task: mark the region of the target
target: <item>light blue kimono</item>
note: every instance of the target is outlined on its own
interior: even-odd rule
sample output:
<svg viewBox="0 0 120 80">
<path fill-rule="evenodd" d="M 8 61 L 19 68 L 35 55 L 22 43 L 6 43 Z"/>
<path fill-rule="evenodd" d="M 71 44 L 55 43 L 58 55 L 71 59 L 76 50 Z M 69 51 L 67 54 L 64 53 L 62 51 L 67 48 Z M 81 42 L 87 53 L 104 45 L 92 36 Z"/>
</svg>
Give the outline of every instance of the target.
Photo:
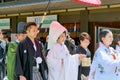
<svg viewBox="0 0 120 80">
<path fill-rule="evenodd" d="M 112 48 L 111 47 L 107 48 L 103 43 L 100 43 L 100 47 L 96 50 L 93 60 L 92 64 L 90 69 L 89 80 L 120 80 L 120 57 L 118 53 Z M 116 59 L 114 59 L 114 57 L 110 54 L 114 54 L 116 57 Z"/>
<path fill-rule="evenodd" d="M 120 55 L 120 46 L 118 45 L 116 45 L 116 50 Z"/>
</svg>

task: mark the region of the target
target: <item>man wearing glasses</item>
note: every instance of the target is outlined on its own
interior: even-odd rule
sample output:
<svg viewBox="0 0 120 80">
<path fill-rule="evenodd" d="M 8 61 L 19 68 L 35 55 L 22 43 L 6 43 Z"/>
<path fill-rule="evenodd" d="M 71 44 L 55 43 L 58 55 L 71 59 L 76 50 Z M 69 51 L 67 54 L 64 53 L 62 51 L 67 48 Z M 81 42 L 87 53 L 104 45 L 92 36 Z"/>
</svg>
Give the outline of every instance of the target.
<svg viewBox="0 0 120 80">
<path fill-rule="evenodd" d="M 32 22 L 28 22 L 30 23 L 27 23 L 25 27 L 26 27 L 26 30 L 27 36 L 24 40 L 19 43 L 16 56 L 15 65 L 15 74 L 16 78 L 13 80 L 46 80 L 45 75 L 44 77 L 44 72 L 40 71 L 42 70 L 46 67 L 44 66 L 41 67 L 41 65 L 46 65 L 45 59 L 44 59 L 40 45 L 39 41 L 35 39 L 37 38 L 36 37 L 39 31 L 38 32 L 38 28 L 36 24 L 37 23 Z"/>
</svg>

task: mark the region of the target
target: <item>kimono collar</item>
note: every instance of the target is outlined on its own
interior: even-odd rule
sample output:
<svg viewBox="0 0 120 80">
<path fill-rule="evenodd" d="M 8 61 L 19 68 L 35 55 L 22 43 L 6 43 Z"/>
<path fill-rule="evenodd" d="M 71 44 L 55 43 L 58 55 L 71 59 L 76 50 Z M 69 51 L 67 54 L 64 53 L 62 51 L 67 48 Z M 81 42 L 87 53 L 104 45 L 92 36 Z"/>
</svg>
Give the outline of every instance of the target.
<svg viewBox="0 0 120 80">
<path fill-rule="evenodd" d="M 26 39 L 29 44 L 29 46 L 33 46 L 34 44 L 33 43 L 27 35 Z"/>
<path fill-rule="evenodd" d="M 63 43 L 61 44 L 57 43 L 56 42 L 57 45 L 62 46 L 65 44 Z"/>
<path fill-rule="evenodd" d="M 0 39 L 0 41 L 5 42 L 3 39 Z"/>
<path fill-rule="evenodd" d="M 84 48 L 80 45 L 79 46 L 80 50 L 82 50 L 86 55 L 86 49 Z"/>
<path fill-rule="evenodd" d="M 17 38 L 16 42 L 19 43 L 20 42 Z"/>
<path fill-rule="evenodd" d="M 116 45 L 116 47 L 120 47 L 120 45 Z"/>
<path fill-rule="evenodd" d="M 100 47 L 98 47 L 104 49 L 107 53 L 110 52 L 110 47 L 106 47 L 101 41 L 100 43 Z"/>
</svg>

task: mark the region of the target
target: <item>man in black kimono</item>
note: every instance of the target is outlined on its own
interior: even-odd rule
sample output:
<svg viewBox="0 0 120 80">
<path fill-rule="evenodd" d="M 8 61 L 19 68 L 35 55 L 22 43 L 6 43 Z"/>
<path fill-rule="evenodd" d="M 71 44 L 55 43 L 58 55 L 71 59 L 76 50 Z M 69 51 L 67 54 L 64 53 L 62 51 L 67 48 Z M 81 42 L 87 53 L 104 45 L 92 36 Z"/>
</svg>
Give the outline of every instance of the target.
<svg viewBox="0 0 120 80">
<path fill-rule="evenodd" d="M 41 74 L 43 80 L 46 80 L 45 70 L 47 69 L 47 66 L 44 58 L 42 54 L 42 52 L 39 41 L 37 40 L 36 39 L 37 33 L 39 32 L 38 29 L 37 25 L 33 22 L 30 22 L 26 24 L 26 30 L 27 36 L 24 40 L 19 43 L 17 50 L 16 58 L 15 63 L 15 79 L 13 80 L 39 80 L 37 79 L 33 79 L 34 75 L 33 77 L 33 70 L 34 72 L 33 67 L 38 67 L 37 63 L 38 64 L 39 63 L 39 70 Z M 39 58 L 38 60 L 36 59 Z"/>
</svg>

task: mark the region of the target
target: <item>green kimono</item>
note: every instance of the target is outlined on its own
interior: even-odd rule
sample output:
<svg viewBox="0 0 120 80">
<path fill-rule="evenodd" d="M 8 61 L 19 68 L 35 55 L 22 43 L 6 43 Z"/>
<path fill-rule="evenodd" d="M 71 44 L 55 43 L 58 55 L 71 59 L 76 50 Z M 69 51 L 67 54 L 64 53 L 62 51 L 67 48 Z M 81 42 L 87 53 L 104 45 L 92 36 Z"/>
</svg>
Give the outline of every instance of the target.
<svg viewBox="0 0 120 80">
<path fill-rule="evenodd" d="M 14 42 L 9 43 L 8 47 L 7 56 L 7 72 L 8 80 L 14 80 L 14 67 L 15 59 L 16 51 L 18 44 L 15 40 Z"/>
</svg>

